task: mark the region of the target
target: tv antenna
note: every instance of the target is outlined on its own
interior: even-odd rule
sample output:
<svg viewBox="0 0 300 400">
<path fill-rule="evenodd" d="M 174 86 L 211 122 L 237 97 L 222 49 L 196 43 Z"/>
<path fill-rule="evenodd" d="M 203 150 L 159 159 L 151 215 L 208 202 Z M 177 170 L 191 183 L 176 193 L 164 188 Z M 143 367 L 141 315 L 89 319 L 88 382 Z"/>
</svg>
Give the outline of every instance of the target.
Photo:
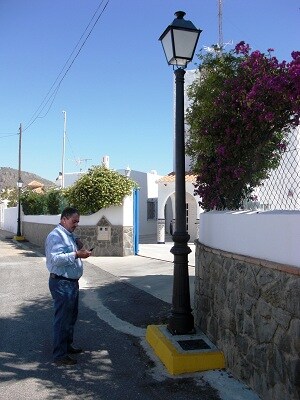
<svg viewBox="0 0 300 400">
<path fill-rule="evenodd" d="M 207 46 L 203 46 L 204 50 L 210 53 L 219 53 L 228 45 L 232 45 L 233 41 L 232 40 L 228 42 L 224 43 L 223 38 L 223 0 L 217 0 L 218 2 L 218 43 L 215 45 Z"/>
<path fill-rule="evenodd" d="M 93 160 L 89 158 L 76 158 L 72 161 L 75 161 L 76 165 L 80 166 L 80 165 L 84 163 L 84 168 L 85 170 L 87 166 L 87 162 Z M 80 168 L 80 171 L 82 171 L 82 168 Z"/>
</svg>

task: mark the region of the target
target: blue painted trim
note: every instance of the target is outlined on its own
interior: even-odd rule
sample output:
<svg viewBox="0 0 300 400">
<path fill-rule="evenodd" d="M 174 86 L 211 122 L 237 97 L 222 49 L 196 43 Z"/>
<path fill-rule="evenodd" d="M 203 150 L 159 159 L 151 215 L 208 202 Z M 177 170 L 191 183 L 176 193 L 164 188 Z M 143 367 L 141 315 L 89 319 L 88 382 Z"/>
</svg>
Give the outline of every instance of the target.
<svg viewBox="0 0 300 400">
<path fill-rule="evenodd" d="M 139 251 L 139 203 L 140 193 L 138 188 L 133 190 L 133 249 L 134 255 L 137 255 Z"/>
</svg>

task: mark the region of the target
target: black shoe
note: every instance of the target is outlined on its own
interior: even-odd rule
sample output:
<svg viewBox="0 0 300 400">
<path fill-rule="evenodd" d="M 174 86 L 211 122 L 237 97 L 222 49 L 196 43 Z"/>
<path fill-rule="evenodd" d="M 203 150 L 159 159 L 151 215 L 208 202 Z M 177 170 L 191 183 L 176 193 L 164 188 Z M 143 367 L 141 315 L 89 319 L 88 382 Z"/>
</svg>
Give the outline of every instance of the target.
<svg viewBox="0 0 300 400">
<path fill-rule="evenodd" d="M 59 366 L 64 365 L 73 365 L 77 364 L 77 360 L 74 359 L 67 355 L 63 358 L 56 360 L 55 359 L 55 364 Z"/>
<path fill-rule="evenodd" d="M 69 345 L 68 348 L 68 353 L 73 354 L 77 354 L 82 353 L 83 349 L 74 347 L 75 346 Z"/>
</svg>

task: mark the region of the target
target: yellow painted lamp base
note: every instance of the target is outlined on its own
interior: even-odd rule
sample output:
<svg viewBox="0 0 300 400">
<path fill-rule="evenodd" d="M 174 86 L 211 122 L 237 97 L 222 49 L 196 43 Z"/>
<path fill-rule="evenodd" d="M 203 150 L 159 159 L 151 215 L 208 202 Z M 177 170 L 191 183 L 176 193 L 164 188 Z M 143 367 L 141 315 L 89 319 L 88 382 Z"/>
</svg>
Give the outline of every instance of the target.
<svg viewBox="0 0 300 400">
<path fill-rule="evenodd" d="M 13 238 L 14 240 L 19 241 L 25 241 L 26 240 L 24 236 L 19 236 L 15 235 Z"/>
<path fill-rule="evenodd" d="M 224 354 L 217 349 L 202 333 L 198 335 L 173 335 L 168 331 L 166 326 L 162 325 L 148 325 L 146 332 L 146 339 L 156 354 L 165 366 L 169 373 L 173 375 L 217 369 L 221 369 L 225 368 L 225 359 Z M 194 343 L 204 342 L 206 344 L 204 349 L 185 350 L 181 348 L 180 343 L 187 343 L 189 342 Z"/>
</svg>

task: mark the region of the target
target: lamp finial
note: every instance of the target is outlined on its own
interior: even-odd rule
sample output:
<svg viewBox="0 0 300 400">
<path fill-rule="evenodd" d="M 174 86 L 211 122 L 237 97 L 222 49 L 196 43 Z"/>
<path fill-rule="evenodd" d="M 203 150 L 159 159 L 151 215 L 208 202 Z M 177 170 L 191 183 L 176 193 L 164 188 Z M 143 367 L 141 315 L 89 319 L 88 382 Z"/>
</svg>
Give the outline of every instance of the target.
<svg viewBox="0 0 300 400">
<path fill-rule="evenodd" d="M 179 19 L 183 19 L 183 17 L 187 14 L 183 11 L 177 11 L 176 13 L 175 11 L 175 16 Z"/>
</svg>

